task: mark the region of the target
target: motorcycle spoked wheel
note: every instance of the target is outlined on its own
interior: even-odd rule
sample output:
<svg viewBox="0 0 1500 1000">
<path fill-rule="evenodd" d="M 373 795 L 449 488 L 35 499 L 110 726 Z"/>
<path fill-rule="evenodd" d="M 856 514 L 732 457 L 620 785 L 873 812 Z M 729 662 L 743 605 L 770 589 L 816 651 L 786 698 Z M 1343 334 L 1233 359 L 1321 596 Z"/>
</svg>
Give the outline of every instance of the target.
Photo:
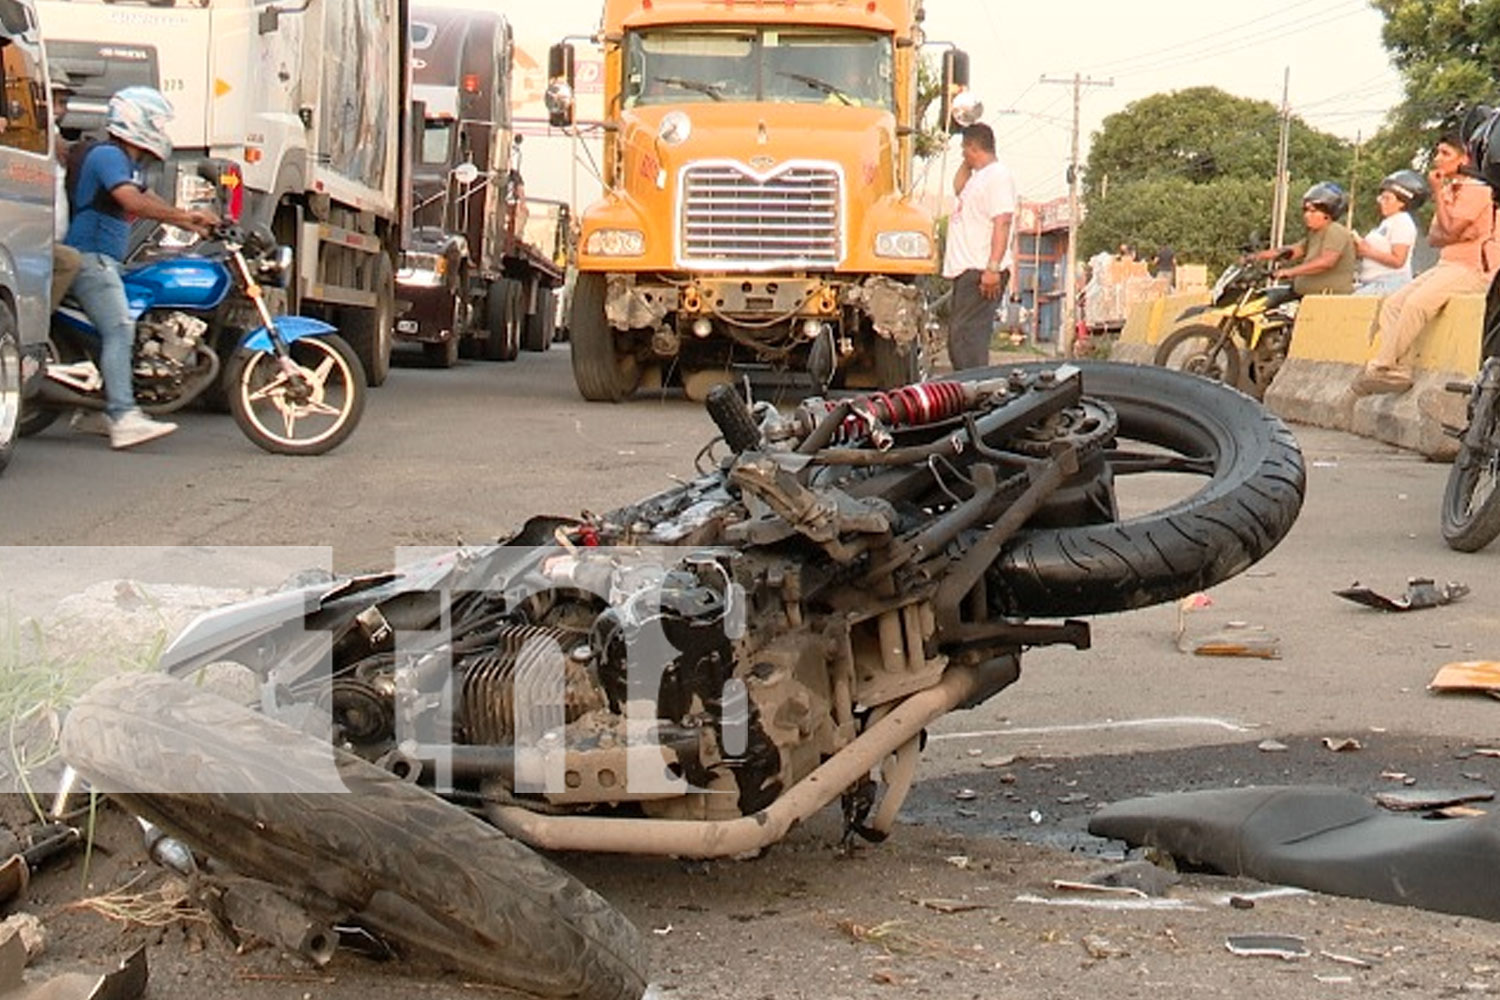
<svg viewBox="0 0 1500 1000">
<path fill-rule="evenodd" d="M 1469 436 L 1468 430 L 1460 440 L 1460 449 L 1447 478 L 1441 510 L 1441 531 L 1446 544 L 1455 551 L 1474 552 L 1481 550 L 1500 535 L 1500 449 L 1496 445 L 1496 391 L 1490 390 L 1479 393 L 1469 420 L 1482 422 L 1478 428 L 1485 443 L 1483 450 L 1476 453 L 1465 443 Z"/>
<path fill-rule="evenodd" d="M 600 896 L 557 867 L 466 811 L 364 760 L 190 684 L 154 673 L 111 677 L 87 693 L 68 714 L 61 739 L 63 757 L 95 786 L 126 808 L 242 874 L 281 886 L 292 899 L 314 899 L 337 920 L 350 919 L 406 952 L 447 969 L 533 995 L 584 1000 L 636 1000 L 646 988 L 646 949 L 637 929 Z"/>
<path fill-rule="evenodd" d="M 1297 442 L 1285 424 L 1247 396 L 1217 383 L 1163 368 L 1096 362 L 1069 362 L 1082 370 L 1084 394 L 1109 404 L 1119 419 L 1116 441 L 1101 455 L 1114 484 L 1136 472 L 1162 470 L 1142 467 L 1141 457 L 1178 459 L 1188 473 L 1206 480 L 1194 493 L 1161 508 L 1121 520 L 1020 532 L 1007 544 L 988 575 L 992 602 L 1002 614 L 1029 617 L 1068 617 L 1116 612 L 1173 601 L 1236 575 L 1272 550 L 1293 526 L 1305 494 L 1305 468 Z M 966 378 L 1004 374 L 1009 367 L 964 373 Z M 1056 365 L 1021 365 L 1039 371 Z"/>
<path fill-rule="evenodd" d="M 1232 386 L 1239 386 L 1242 366 L 1241 353 L 1234 335 L 1225 336 L 1218 326 L 1204 323 L 1195 323 L 1178 328 L 1161 341 L 1152 361 L 1157 366 L 1191 373 Z"/>
<path fill-rule="evenodd" d="M 239 349 L 232 360 L 226 381 L 232 416 L 245 435 L 265 451 L 286 455 L 320 455 L 338 446 L 351 434 L 361 419 L 367 390 L 365 374 L 351 347 L 334 333 L 299 339 L 288 346 L 306 386 L 295 386 L 273 352 Z"/>
</svg>

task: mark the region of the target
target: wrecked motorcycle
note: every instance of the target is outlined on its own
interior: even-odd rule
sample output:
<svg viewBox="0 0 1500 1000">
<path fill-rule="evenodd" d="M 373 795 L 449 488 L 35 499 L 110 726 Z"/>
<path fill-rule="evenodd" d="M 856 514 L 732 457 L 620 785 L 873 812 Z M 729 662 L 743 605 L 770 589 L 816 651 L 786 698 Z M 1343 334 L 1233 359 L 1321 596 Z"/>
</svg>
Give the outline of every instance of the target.
<svg viewBox="0 0 1500 1000">
<path fill-rule="evenodd" d="M 1252 400 L 1216 383 L 1157 368 L 1079 362 L 999 368 L 847 399 L 808 399 L 790 413 L 716 389 L 707 406 L 721 433 L 697 478 L 603 516 L 531 519 L 514 537 L 377 575 L 316 581 L 208 614 L 183 631 L 164 656 L 165 674 L 108 680 L 71 710 L 62 734 L 64 757 L 100 790 L 240 875 L 274 884 L 318 920 L 351 922 L 410 952 L 468 974 L 543 996 L 639 997 L 646 981 L 637 931 L 600 898 L 529 849 L 621 852 L 703 858 L 746 856 L 777 842 L 797 823 L 839 800 L 846 838 L 883 839 L 912 785 L 925 727 L 952 710 L 976 706 L 1018 679 L 1023 649 L 1052 644 L 1089 647 L 1088 616 L 1168 602 L 1232 577 L 1268 553 L 1294 524 L 1306 486 L 1302 457 L 1289 430 Z M 200 688 L 229 679 L 241 686 L 240 704 Z"/>
</svg>

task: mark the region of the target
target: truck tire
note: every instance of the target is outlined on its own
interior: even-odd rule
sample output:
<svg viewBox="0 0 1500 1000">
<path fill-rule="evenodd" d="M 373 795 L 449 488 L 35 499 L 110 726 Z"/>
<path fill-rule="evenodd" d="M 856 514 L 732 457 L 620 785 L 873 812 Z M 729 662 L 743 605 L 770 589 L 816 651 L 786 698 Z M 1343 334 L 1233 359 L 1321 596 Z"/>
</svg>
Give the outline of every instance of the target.
<svg viewBox="0 0 1500 1000">
<path fill-rule="evenodd" d="M 622 355 L 616 348 L 615 337 L 605 315 L 606 278 L 604 274 L 591 272 L 578 274 L 573 296 L 570 320 L 571 361 L 577 387 L 584 400 L 618 402 L 632 395 L 639 383 L 640 371 L 634 355 Z"/>
<path fill-rule="evenodd" d="M 523 349 L 532 352 L 545 352 L 550 348 L 555 326 L 553 319 L 554 298 L 551 290 L 538 288 L 536 295 L 536 310 L 525 317 L 522 344 Z"/>
<path fill-rule="evenodd" d="M 430 366 L 445 369 L 452 368 L 457 362 L 459 354 L 459 341 L 456 333 L 445 340 L 440 342 L 423 342 L 422 347 L 424 356 Z"/>
<path fill-rule="evenodd" d="M 344 309 L 341 329 L 364 368 L 368 386 L 377 387 L 384 383 L 390 371 L 395 319 L 395 296 L 394 273 L 389 255 L 382 252 L 377 255 L 375 267 L 375 286 L 373 290 L 377 297 L 376 307 L 369 309 Z"/>
<path fill-rule="evenodd" d="M 21 421 L 21 355 L 18 326 L 14 313 L 9 304 L 0 299 L 0 472 L 4 471 L 12 457 Z"/>
<path fill-rule="evenodd" d="M 66 760 L 125 807 L 238 872 L 332 904 L 381 937 L 447 969 L 540 997 L 635 1000 L 646 990 L 645 949 L 638 930 L 598 895 L 557 867 L 464 810 L 343 750 L 322 743 L 249 709 L 161 674 L 136 674 L 111 677 L 86 694 L 70 712 L 61 741 Z M 192 753 L 193 793 L 176 783 L 184 750 Z M 335 778 L 348 792 L 328 791 Z"/>
<path fill-rule="evenodd" d="M 1085 394 L 1108 403 L 1118 413 L 1120 437 L 1131 444 L 1142 443 L 1194 461 L 1207 482 L 1196 493 L 1159 510 L 1108 523 L 1021 532 L 1008 543 L 987 576 L 994 604 L 1002 613 L 1025 617 L 1067 617 L 1117 612 L 1175 600 L 1232 577 L 1271 551 L 1292 527 L 1302 504 L 1307 478 L 1297 442 L 1285 425 L 1252 399 L 1226 386 L 1165 368 L 1079 361 Z M 965 377 L 1003 376 L 1010 367 L 964 372 Z"/>
<path fill-rule="evenodd" d="M 870 346 L 871 360 L 877 389 L 885 390 L 911 384 L 918 380 L 920 359 L 918 345 L 914 342 L 902 344 L 888 337 L 875 333 L 872 329 Z"/>
<path fill-rule="evenodd" d="M 510 362 L 517 358 L 520 348 L 520 330 L 517 312 L 520 288 L 518 283 L 508 278 L 502 278 L 490 284 L 486 299 L 487 336 L 483 348 L 483 358 L 491 361 Z"/>
</svg>

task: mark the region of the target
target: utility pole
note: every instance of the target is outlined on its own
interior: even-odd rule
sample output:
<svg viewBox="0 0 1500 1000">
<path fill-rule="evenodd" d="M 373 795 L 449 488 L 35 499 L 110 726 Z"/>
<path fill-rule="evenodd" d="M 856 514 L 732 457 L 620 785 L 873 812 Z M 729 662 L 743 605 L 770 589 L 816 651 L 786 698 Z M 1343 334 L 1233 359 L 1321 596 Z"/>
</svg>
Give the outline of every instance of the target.
<svg viewBox="0 0 1500 1000">
<path fill-rule="evenodd" d="M 1286 67 L 1284 74 L 1284 85 L 1272 211 L 1270 247 L 1277 248 L 1284 244 L 1285 218 L 1288 206 L 1288 187 L 1289 183 L 1288 168 L 1290 120 L 1289 89 L 1290 68 Z"/>
<path fill-rule="evenodd" d="M 1063 329 L 1059 331 L 1056 347 L 1058 353 L 1064 353 L 1065 345 L 1071 342 L 1077 327 L 1077 295 L 1076 282 L 1077 260 L 1077 238 L 1079 218 L 1079 170 L 1080 110 L 1082 89 L 1086 86 L 1113 87 L 1113 79 L 1095 80 L 1075 72 L 1071 80 L 1042 76 L 1040 83 L 1070 85 L 1073 89 L 1073 107 L 1070 160 L 1067 175 L 1069 186 L 1069 222 L 1064 289 Z"/>
</svg>

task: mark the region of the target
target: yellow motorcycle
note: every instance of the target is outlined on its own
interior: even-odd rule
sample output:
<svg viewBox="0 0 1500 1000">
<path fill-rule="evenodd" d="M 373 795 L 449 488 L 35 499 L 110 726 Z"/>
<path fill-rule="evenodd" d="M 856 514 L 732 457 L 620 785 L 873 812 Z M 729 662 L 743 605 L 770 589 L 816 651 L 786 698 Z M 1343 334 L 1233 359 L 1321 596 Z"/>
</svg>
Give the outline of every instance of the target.
<svg viewBox="0 0 1500 1000">
<path fill-rule="evenodd" d="M 1277 282 L 1273 262 L 1245 259 L 1225 269 L 1211 290 L 1209 304 L 1187 308 L 1177 317 L 1178 326 L 1159 344 L 1153 361 L 1157 365 L 1195 373 L 1243 390 L 1261 399 L 1287 355 L 1299 300 L 1290 283 Z"/>
</svg>

